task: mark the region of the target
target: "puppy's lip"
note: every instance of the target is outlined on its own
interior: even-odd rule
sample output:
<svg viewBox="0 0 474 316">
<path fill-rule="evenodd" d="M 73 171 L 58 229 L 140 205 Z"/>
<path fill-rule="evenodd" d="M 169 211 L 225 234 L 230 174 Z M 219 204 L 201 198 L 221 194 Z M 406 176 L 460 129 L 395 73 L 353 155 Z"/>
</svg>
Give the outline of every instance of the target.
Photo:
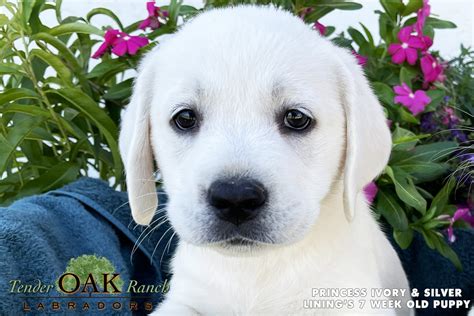
<svg viewBox="0 0 474 316">
<path fill-rule="evenodd" d="M 223 241 L 226 245 L 235 246 L 250 246 L 254 245 L 258 243 L 257 241 L 245 238 L 237 237 L 236 237 Z"/>
</svg>

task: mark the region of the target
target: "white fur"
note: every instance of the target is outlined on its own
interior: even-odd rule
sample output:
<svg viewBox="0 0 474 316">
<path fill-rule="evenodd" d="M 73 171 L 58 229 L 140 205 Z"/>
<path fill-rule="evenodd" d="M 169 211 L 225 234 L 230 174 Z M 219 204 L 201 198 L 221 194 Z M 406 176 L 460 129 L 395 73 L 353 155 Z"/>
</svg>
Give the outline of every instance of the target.
<svg viewBox="0 0 474 316">
<path fill-rule="evenodd" d="M 322 310 L 304 310 L 302 300 L 311 299 L 312 288 L 409 288 L 398 257 L 374 219 L 362 193 L 362 188 L 382 171 L 389 158 L 391 141 L 383 112 L 354 58 L 349 53 L 322 38 L 296 17 L 274 8 L 247 6 L 207 11 L 189 22 L 173 37 L 147 55 L 142 63 L 131 103 L 123 118 L 120 145 L 127 173 L 127 182 L 133 215 L 138 224 L 149 224 L 155 212 L 157 202 L 153 181 L 153 156 L 160 169 L 169 198 L 167 214 L 180 239 L 172 265 L 174 275 L 165 301 L 155 313 L 159 315 L 274 314 L 322 313 Z M 259 180 L 269 191 L 269 208 L 262 212 L 255 233 L 260 244 L 255 247 L 227 247 L 214 232 L 219 223 L 207 205 L 202 193 L 221 175 L 245 175 Z M 307 109 L 317 122 L 315 128 L 306 134 L 282 133 L 278 114 L 284 105 Z M 172 114 L 185 105 L 193 105 L 201 115 L 199 131 L 191 135 L 177 133 L 170 125 Z M 323 312 L 355 313 L 357 309 L 351 310 L 327 310 Z M 395 314 L 393 310 L 374 310 L 380 314 Z M 363 311 L 368 313 L 371 307 L 367 303 Z"/>
</svg>

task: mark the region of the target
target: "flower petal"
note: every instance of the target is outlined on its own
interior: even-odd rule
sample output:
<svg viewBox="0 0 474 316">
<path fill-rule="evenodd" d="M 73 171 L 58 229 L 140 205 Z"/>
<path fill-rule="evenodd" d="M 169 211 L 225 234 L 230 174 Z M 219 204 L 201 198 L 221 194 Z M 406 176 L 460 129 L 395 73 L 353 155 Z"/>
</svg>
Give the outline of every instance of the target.
<svg viewBox="0 0 474 316">
<path fill-rule="evenodd" d="M 92 56 L 92 58 L 97 59 L 104 55 L 108 49 L 109 48 L 109 44 L 107 42 L 103 42 L 99 48 L 97 50 Z"/>
<path fill-rule="evenodd" d="M 156 12 L 155 1 L 150 1 L 146 3 L 146 7 L 148 12 L 149 17 L 155 16 L 156 14 Z"/>
<path fill-rule="evenodd" d="M 395 96 L 394 101 L 395 103 L 404 105 L 408 107 L 412 105 L 413 103 L 413 99 L 408 96 Z"/>
<path fill-rule="evenodd" d="M 407 87 L 406 84 L 402 84 L 402 86 L 396 86 L 393 88 L 396 94 L 401 95 L 407 95 L 411 93 L 411 90 L 408 88 L 407 90 L 408 85 Z"/>
<path fill-rule="evenodd" d="M 378 188 L 376 184 L 374 182 L 370 182 L 369 184 L 364 187 L 364 194 L 367 200 L 370 204 L 372 204 L 378 192 Z"/>
<path fill-rule="evenodd" d="M 112 52 L 118 56 L 122 56 L 126 54 L 127 52 L 127 42 L 124 40 L 123 40 L 119 42 L 112 48 Z"/>
<path fill-rule="evenodd" d="M 398 35 L 398 39 L 403 43 L 404 42 L 408 42 L 409 39 L 413 30 L 413 26 L 406 26 L 408 27 L 404 27 L 399 31 Z"/>
<path fill-rule="evenodd" d="M 418 53 L 416 49 L 410 48 L 405 49 L 405 50 L 407 61 L 410 65 L 414 65 L 416 62 L 418 58 Z"/>
<path fill-rule="evenodd" d="M 423 49 L 425 46 L 425 44 L 421 38 L 417 36 L 410 36 L 409 40 L 407 42 L 410 47 L 418 49 Z"/>
<path fill-rule="evenodd" d="M 390 44 L 388 48 L 388 52 L 390 55 L 394 55 L 397 51 L 401 49 L 401 45 L 396 43 L 391 43 L 393 44 Z"/>
<path fill-rule="evenodd" d="M 406 57 L 405 50 L 403 49 L 399 49 L 392 57 L 392 62 L 396 64 L 401 64 L 405 61 Z"/>
<path fill-rule="evenodd" d="M 149 27 L 151 23 L 150 18 L 146 18 L 148 19 L 143 20 L 140 24 L 138 28 L 144 30 L 148 27 Z"/>
</svg>

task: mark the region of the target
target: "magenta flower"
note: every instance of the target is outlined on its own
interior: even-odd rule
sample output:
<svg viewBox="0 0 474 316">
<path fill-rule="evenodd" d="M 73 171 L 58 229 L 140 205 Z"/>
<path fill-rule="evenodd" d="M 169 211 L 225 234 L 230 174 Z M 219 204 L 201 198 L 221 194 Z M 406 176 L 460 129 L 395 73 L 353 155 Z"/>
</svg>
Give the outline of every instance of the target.
<svg viewBox="0 0 474 316">
<path fill-rule="evenodd" d="M 378 192 L 378 188 L 374 181 L 369 183 L 369 184 L 364 187 L 363 191 L 366 198 L 369 203 L 372 204 Z"/>
<path fill-rule="evenodd" d="M 428 0 L 423 0 L 423 4 L 422 8 L 418 10 L 417 15 L 417 20 L 415 24 L 415 29 L 420 37 L 423 33 L 423 29 L 427 18 L 429 17 L 431 9 L 430 5 Z"/>
<path fill-rule="evenodd" d="M 136 36 L 132 36 L 122 32 L 114 44 L 112 50 L 113 53 L 119 56 L 122 56 L 127 53 L 130 55 L 135 55 L 140 48 L 146 46 L 149 42 L 146 37 Z"/>
<path fill-rule="evenodd" d="M 104 39 L 104 41 L 98 49 L 91 57 L 96 59 L 101 57 L 102 56 L 108 51 L 110 47 L 112 47 L 116 40 L 118 35 L 120 34 L 120 31 L 115 29 L 110 29 L 105 32 Z"/>
<path fill-rule="evenodd" d="M 459 124 L 460 120 L 454 112 L 454 109 L 446 106 L 443 109 L 442 123 L 447 126 L 451 126 L 457 124 Z"/>
<path fill-rule="evenodd" d="M 146 3 L 146 5 L 148 13 L 148 17 L 144 20 L 143 20 L 139 26 L 139 30 L 140 29 L 144 30 L 149 27 L 153 30 L 158 29 L 164 21 L 167 16 L 168 18 L 168 11 L 163 10 L 162 11 L 160 7 L 155 6 L 155 2 L 154 1 L 150 1 Z"/>
<path fill-rule="evenodd" d="M 430 104 L 431 100 L 424 90 L 419 90 L 415 91 L 414 93 L 406 83 L 402 83 L 402 86 L 395 86 L 394 90 L 397 95 L 394 99 L 395 103 L 401 104 L 408 108 L 414 115 L 421 113 L 425 108 L 427 104 Z"/>
<path fill-rule="evenodd" d="M 423 44 L 422 52 L 426 52 L 433 44 L 433 40 L 428 36 L 424 35 L 420 36 L 419 37 Z"/>
<path fill-rule="evenodd" d="M 469 209 L 468 207 L 458 206 L 457 210 L 456 211 L 453 216 L 450 220 L 450 224 L 447 231 L 448 235 L 448 239 L 451 243 L 455 242 L 456 238 L 455 234 L 454 236 L 454 231 L 453 226 L 455 222 L 461 219 L 468 223 L 471 227 L 474 227 L 474 215 L 471 214 Z"/>
<path fill-rule="evenodd" d="M 356 57 L 358 64 L 364 67 L 367 63 L 368 62 L 368 58 L 364 56 L 359 54 L 355 51 L 352 51 L 352 54 Z"/>
<path fill-rule="evenodd" d="M 313 29 L 319 30 L 317 31 L 323 36 L 325 35 L 326 31 L 326 26 L 322 24 L 318 21 L 316 21 L 313 26 Z"/>
<path fill-rule="evenodd" d="M 430 82 L 441 81 L 444 79 L 443 76 L 443 68 L 436 58 L 431 55 L 432 54 L 425 53 L 423 57 L 421 58 L 420 62 L 422 71 L 424 75 L 424 81 L 428 83 Z"/>
<path fill-rule="evenodd" d="M 92 56 L 92 58 L 98 58 L 102 56 L 111 49 L 113 53 L 119 56 L 122 56 L 127 53 L 130 55 L 134 55 L 137 53 L 138 49 L 148 44 L 148 39 L 144 37 L 138 36 L 132 36 L 128 34 L 115 29 L 110 29 L 106 31 L 104 38 L 104 42 Z"/>
<path fill-rule="evenodd" d="M 414 65 L 416 63 L 418 56 L 418 49 L 424 49 L 425 45 L 422 40 L 418 37 L 411 34 L 413 30 L 413 26 L 409 26 L 402 28 L 398 34 L 398 38 L 401 43 L 394 43 L 390 44 L 388 48 L 388 52 L 392 57 L 392 62 L 398 64 L 402 64 L 406 60 L 410 65 Z"/>
</svg>

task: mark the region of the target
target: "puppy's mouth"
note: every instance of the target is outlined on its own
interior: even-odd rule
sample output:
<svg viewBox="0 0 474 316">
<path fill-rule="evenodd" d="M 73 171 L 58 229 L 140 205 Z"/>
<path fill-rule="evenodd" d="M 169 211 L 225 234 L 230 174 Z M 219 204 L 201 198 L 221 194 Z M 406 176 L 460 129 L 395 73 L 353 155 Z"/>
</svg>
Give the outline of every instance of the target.
<svg viewBox="0 0 474 316">
<path fill-rule="evenodd" d="M 238 237 L 236 237 L 222 242 L 224 245 L 231 246 L 245 247 L 246 246 L 253 246 L 257 244 L 259 242 L 256 242 L 256 241 Z"/>
</svg>

